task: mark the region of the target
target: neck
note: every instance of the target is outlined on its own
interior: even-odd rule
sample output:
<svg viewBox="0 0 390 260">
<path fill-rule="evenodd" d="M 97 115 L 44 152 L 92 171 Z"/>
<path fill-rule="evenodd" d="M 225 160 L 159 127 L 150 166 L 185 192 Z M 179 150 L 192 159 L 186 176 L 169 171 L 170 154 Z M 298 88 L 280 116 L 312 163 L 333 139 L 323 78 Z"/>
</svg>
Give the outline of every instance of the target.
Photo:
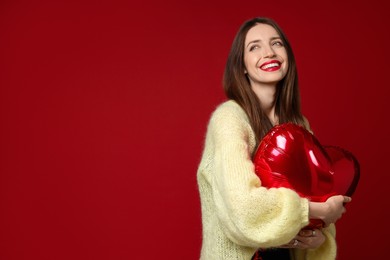
<svg viewBox="0 0 390 260">
<path fill-rule="evenodd" d="M 276 85 L 263 85 L 259 86 L 252 86 L 252 88 L 256 95 L 260 101 L 261 105 L 261 107 L 266 115 L 267 115 L 273 125 L 279 124 L 278 123 L 278 119 L 276 114 L 275 113 L 275 103 L 276 89 Z"/>
</svg>

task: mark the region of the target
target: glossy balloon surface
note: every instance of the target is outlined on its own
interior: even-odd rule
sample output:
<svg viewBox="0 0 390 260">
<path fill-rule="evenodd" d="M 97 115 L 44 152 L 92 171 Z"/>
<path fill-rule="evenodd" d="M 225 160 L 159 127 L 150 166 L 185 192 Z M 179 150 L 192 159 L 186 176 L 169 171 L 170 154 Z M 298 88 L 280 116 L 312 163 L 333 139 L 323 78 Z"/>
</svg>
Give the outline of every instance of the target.
<svg viewBox="0 0 390 260">
<path fill-rule="evenodd" d="M 337 194 L 352 196 L 358 183 L 360 176 L 360 169 L 359 164 L 353 154 L 346 150 L 335 146 L 322 146 L 315 136 L 304 128 L 295 124 L 290 123 L 286 123 L 273 127 L 263 139 L 259 145 L 254 157 L 255 170 L 261 181 L 263 186 L 270 188 L 275 187 L 283 187 L 293 189 L 301 196 L 316 202 L 324 202 L 330 197 Z M 322 226 L 322 221 L 312 220 L 311 226 L 317 228 Z"/>
</svg>

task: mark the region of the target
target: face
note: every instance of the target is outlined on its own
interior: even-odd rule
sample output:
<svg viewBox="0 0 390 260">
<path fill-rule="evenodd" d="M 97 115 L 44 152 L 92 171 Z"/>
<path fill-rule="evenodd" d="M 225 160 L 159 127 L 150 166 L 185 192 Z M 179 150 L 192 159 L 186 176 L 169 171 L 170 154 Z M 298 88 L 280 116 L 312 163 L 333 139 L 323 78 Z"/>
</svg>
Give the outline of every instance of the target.
<svg viewBox="0 0 390 260">
<path fill-rule="evenodd" d="M 249 79 L 252 88 L 257 88 L 263 86 L 276 86 L 277 83 L 285 77 L 288 69 L 288 60 L 287 53 L 282 40 L 276 30 L 271 26 L 267 24 L 257 24 L 249 30 L 246 36 L 244 50 L 244 54 L 245 72 Z"/>
</svg>

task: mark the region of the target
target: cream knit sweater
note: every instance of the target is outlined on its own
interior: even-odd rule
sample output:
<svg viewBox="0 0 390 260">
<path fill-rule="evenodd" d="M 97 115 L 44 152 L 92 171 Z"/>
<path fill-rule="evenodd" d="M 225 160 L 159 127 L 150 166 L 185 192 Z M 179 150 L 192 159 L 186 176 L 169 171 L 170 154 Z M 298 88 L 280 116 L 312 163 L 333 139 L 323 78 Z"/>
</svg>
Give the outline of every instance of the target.
<svg viewBox="0 0 390 260">
<path fill-rule="evenodd" d="M 204 150 L 197 174 L 199 190 L 201 199 L 203 234 L 202 246 L 200 260 L 250 260 L 257 249 L 262 248 L 276 247 L 290 242 L 302 228 L 309 223 L 308 214 L 308 200 L 300 197 L 294 191 L 283 188 L 275 188 L 267 189 L 261 186 L 261 182 L 255 173 L 251 155 L 255 148 L 255 136 L 244 111 L 235 101 L 227 101 L 219 106 L 213 114 L 208 126 Z M 329 228 L 322 229 L 326 239 L 325 243 L 315 250 L 290 250 L 294 259 L 321 260 L 330 260 L 336 258 L 335 228 L 332 224 Z"/>
</svg>

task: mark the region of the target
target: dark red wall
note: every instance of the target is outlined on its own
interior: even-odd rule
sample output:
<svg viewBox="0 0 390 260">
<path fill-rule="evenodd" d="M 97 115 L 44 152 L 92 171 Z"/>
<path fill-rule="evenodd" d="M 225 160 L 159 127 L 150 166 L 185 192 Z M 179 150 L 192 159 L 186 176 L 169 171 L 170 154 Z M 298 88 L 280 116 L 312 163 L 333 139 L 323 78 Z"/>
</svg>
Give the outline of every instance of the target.
<svg viewBox="0 0 390 260">
<path fill-rule="evenodd" d="M 221 78 L 227 54 L 234 35 L 243 21 L 256 16 L 273 17 L 285 30 L 295 51 L 300 77 L 303 109 L 321 143 L 341 146 L 353 152 L 361 163 L 361 181 L 346 215 L 338 224 L 339 259 L 383 259 L 387 245 L 389 211 L 387 195 L 389 181 L 387 163 L 389 140 L 388 114 L 389 36 L 389 17 L 383 1 L 325 1 L 321 2 L 265 1 L 139 1 L 9 1 L 0 1 L 0 258 L 5 260 L 100 259 L 154 259 L 153 254 L 161 255 L 157 259 L 198 259 L 201 241 L 200 207 L 196 182 L 196 171 L 201 152 L 208 118 L 214 107 L 224 99 L 221 87 Z"/>
</svg>

